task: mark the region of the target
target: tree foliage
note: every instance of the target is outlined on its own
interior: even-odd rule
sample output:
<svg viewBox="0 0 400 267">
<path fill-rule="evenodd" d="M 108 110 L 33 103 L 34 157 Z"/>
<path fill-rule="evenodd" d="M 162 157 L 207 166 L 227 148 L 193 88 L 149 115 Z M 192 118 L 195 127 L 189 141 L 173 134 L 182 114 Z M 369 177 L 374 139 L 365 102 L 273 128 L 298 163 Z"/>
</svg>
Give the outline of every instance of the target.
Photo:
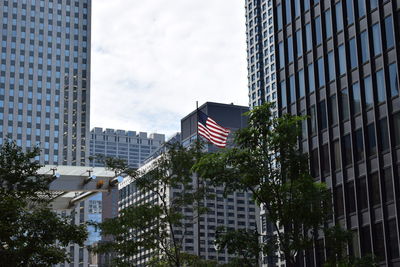
<svg viewBox="0 0 400 267">
<path fill-rule="evenodd" d="M 31 151 L 25 152 L 13 142 L 6 141 L 0 148 L 0 254 L 0 262 L 9 266 L 47 266 L 69 260 L 68 254 L 64 247 L 71 243 L 83 244 L 87 236 L 86 227 L 71 225 L 68 219 L 62 218 L 48 208 L 50 201 L 48 187 L 53 178 L 49 176 L 39 175 L 37 172 L 41 166 L 33 159 L 41 152 L 36 148 Z"/>
<path fill-rule="evenodd" d="M 147 192 L 155 197 L 128 207 L 122 210 L 119 217 L 107 220 L 99 225 L 102 235 L 113 235 L 115 240 L 102 244 L 92 250 L 98 253 L 115 251 L 119 256 L 115 261 L 116 266 L 129 266 L 129 262 L 124 259 L 137 253 L 142 249 L 153 251 L 154 266 L 186 266 L 191 262 L 197 261 L 200 267 L 200 260 L 196 256 L 181 252 L 184 239 L 188 231 L 187 224 L 193 225 L 197 220 L 197 216 L 207 210 L 199 203 L 207 195 L 206 191 L 200 183 L 196 183 L 197 180 L 192 168 L 202 155 L 202 144 L 196 143 L 193 147 L 185 148 L 179 144 L 167 144 L 167 151 L 149 164 L 148 168 L 136 170 L 132 169 L 118 161 L 109 161 L 110 167 L 120 173 L 126 174 L 133 179 L 133 186 L 141 193 Z M 194 218 L 184 217 L 183 209 L 193 209 Z"/>
<path fill-rule="evenodd" d="M 300 124 L 304 117 L 294 116 L 285 114 L 280 117 L 274 117 L 271 111 L 271 104 L 265 104 L 255 108 L 247 114 L 249 118 L 248 127 L 237 131 L 235 137 L 236 147 L 211 154 L 205 155 L 193 169 L 203 177 L 209 180 L 215 185 L 225 185 L 225 192 L 228 193 L 236 190 L 251 191 L 257 203 L 266 210 L 268 221 L 272 223 L 274 230 L 274 234 L 263 237 L 265 241 L 258 249 L 269 255 L 274 255 L 278 252 L 281 258 L 286 261 L 287 266 L 296 266 L 296 255 L 305 250 L 312 248 L 314 243 L 320 232 L 324 231 L 331 216 L 331 196 L 330 192 L 324 183 L 316 182 L 309 172 L 309 157 L 299 149 Z M 231 232 L 229 242 L 221 243 L 228 248 L 236 244 L 236 253 L 240 258 L 244 258 L 242 245 L 237 244 L 232 240 L 245 240 L 240 232 L 235 235 Z M 256 251 L 257 247 L 250 245 L 250 249 Z M 254 257 L 259 255 L 253 252 Z"/>
</svg>

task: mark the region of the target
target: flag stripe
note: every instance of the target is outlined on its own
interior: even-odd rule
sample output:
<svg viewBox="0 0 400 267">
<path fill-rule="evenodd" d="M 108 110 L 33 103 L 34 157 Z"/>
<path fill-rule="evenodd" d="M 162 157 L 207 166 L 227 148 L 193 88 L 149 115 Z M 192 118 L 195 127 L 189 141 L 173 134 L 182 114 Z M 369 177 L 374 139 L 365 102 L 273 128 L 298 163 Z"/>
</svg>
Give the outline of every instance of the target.
<svg viewBox="0 0 400 267">
<path fill-rule="evenodd" d="M 206 128 L 201 124 L 199 124 L 199 131 L 205 134 L 206 136 L 207 134 L 207 139 L 211 139 L 216 142 L 222 143 L 226 143 L 226 138 L 221 137 L 217 136 L 216 136 L 212 133 Z"/>
</svg>

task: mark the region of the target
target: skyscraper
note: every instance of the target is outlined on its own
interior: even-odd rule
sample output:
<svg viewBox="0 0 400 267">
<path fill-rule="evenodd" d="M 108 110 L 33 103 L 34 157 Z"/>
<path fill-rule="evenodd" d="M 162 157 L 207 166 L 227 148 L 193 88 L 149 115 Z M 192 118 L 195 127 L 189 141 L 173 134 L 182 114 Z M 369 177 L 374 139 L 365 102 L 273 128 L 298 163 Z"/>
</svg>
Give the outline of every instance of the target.
<svg viewBox="0 0 400 267">
<path fill-rule="evenodd" d="M 381 265 L 394 266 L 399 262 L 399 210 L 400 134 L 399 61 L 400 1 L 359 0 L 355 1 L 246 0 L 249 64 L 250 82 L 250 96 L 252 104 L 253 84 L 261 90 L 267 90 L 256 85 L 267 77 L 261 72 L 257 74 L 257 66 L 264 67 L 261 62 L 268 56 L 264 51 L 271 48 L 275 51 L 276 79 L 279 114 L 286 113 L 308 115 L 309 119 L 303 125 L 301 148 L 311 156 L 311 172 L 315 178 L 327 183 L 333 193 L 334 211 L 333 222 L 338 223 L 355 233 L 347 251 L 356 257 L 374 253 Z M 303 259 L 306 266 L 321 266 L 327 254 L 322 245 L 318 247 Z M 269 22 L 273 23 L 273 43 L 265 43 L 266 37 L 265 32 Z M 322 237 L 316 244 L 325 244 Z M 272 13 L 271 21 L 266 18 Z"/>
<path fill-rule="evenodd" d="M 90 20 L 91 0 L 5 0 L 0 2 L 0 17 L 2 22 L 1 49 L 0 90 L 0 140 L 11 138 L 24 148 L 29 148 L 38 145 L 42 150 L 40 162 L 45 164 L 84 165 L 88 163 L 88 152 L 90 89 Z"/>
</svg>

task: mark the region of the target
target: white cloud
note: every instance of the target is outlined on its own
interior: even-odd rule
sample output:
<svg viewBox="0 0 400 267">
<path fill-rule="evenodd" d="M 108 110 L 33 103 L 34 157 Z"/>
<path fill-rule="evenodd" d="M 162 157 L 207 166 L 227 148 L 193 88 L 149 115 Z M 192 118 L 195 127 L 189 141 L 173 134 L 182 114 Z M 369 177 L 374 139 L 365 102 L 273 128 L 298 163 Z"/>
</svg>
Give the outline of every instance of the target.
<svg viewBox="0 0 400 267">
<path fill-rule="evenodd" d="M 235 0 L 97 0 L 92 2 L 92 36 L 91 89 L 91 127 L 104 127 L 140 131 L 157 132 L 169 134 L 180 131 L 180 119 L 193 110 L 197 101 L 201 104 L 207 101 L 248 105 L 244 5 L 242 1 Z"/>
</svg>

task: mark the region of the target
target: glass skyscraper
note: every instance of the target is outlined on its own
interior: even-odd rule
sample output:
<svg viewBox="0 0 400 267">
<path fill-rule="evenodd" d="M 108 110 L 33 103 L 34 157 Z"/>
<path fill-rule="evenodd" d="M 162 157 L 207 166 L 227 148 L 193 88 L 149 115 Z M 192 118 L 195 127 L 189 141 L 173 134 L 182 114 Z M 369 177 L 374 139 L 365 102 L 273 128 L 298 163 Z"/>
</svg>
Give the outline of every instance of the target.
<svg viewBox="0 0 400 267">
<path fill-rule="evenodd" d="M 91 0 L 2 0 L 0 4 L 0 18 L 2 22 L 1 45 L 0 102 L 0 140 L 7 138 L 15 140 L 20 147 L 29 148 L 38 145 L 42 150 L 40 162 L 45 164 L 84 165 L 88 163 L 90 84 L 90 20 Z"/>
<path fill-rule="evenodd" d="M 333 195 L 334 213 L 332 223 L 340 224 L 354 233 L 353 238 L 348 247 L 348 254 L 356 256 L 375 254 L 381 266 L 398 266 L 400 261 L 399 242 L 400 182 L 400 100 L 399 96 L 400 14 L 400 2 L 384 0 L 325 1 L 311 0 L 246 0 L 250 105 L 254 106 L 266 101 L 267 87 L 274 85 L 272 79 L 267 83 L 267 60 L 272 64 L 270 53 L 274 50 L 278 112 L 305 115 L 310 118 L 302 124 L 302 139 L 299 146 L 311 155 L 311 172 L 316 179 L 327 183 Z M 317 240 L 314 250 L 299 256 L 299 266 L 321 266 L 328 254 L 323 245 L 325 240 Z M 271 257 L 264 257 L 263 263 L 274 266 L 278 263 Z"/>
</svg>

